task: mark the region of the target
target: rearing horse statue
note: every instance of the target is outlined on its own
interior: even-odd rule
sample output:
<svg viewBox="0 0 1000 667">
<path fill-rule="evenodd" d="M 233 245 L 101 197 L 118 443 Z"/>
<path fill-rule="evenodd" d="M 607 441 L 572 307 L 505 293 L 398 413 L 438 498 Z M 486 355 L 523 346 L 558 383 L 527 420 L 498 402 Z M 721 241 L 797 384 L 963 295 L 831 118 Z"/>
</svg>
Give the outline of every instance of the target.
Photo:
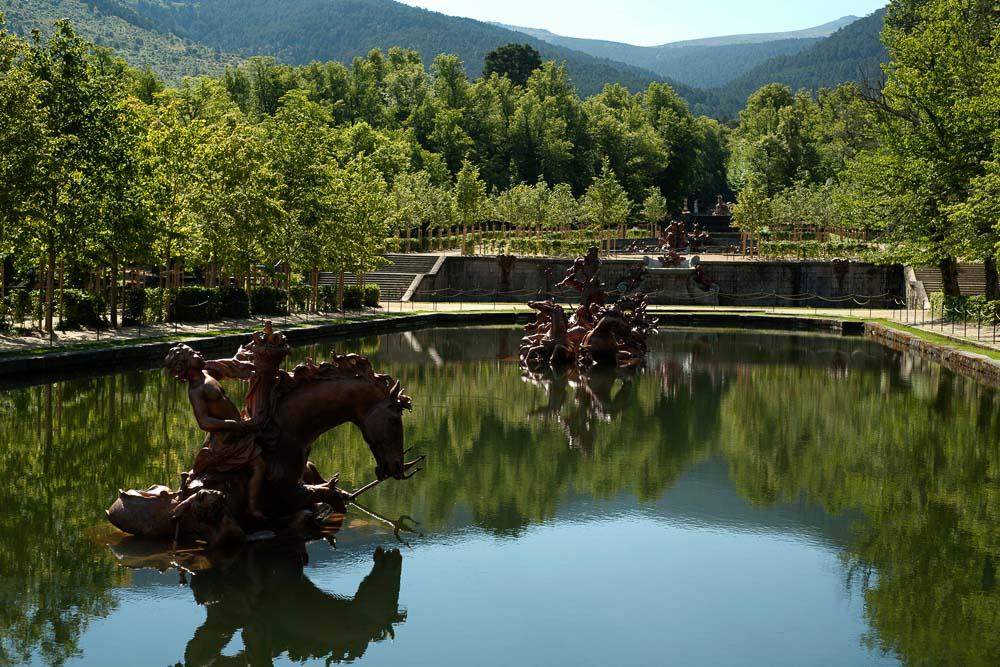
<svg viewBox="0 0 1000 667">
<path fill-rule="evenodd" d="M 173 347 L 166 359 L 168 369 L 189 386 L 188 393 L 197 421 L 208 436 L 192 470 L 182 475 L 178 491 L 164 486 L 122 492 L 106 513 L 113 525 L 130 534 L 157 537 L 192 535 L 213 544 L 244 540 L 249 531 L 263 529 L 275 532 L 300 532 L 332 511 L 342 513 L 354 495 L 337 488 L 337 476 L 325 480 L 309 459 L 311 444 L 322 434 L 348 421 L 358 426 L 375 460 L 376 481 L 408 478 L 416 461 L 404 462 L 403 410 L 413 409 L 411 400 L 392 377 L 376 373 L 368 359 L 359 355 L 340 355 L 318 365 L 309 360 L 289 373 L 279 369 L 288 349 L 283 337 L 267 327 L 231 359 L 207 361 L 185 344 Z M 251 384 L 244 411 L 238 411 L 218 382 L 224 378 L 249 379 Z"/>
</svg>

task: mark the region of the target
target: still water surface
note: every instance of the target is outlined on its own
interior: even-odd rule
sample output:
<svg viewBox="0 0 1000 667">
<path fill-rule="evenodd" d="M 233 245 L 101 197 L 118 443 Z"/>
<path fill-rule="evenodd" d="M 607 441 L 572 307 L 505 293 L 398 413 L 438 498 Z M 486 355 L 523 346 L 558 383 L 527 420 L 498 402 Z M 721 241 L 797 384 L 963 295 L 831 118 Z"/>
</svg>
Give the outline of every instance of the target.
<svg viewBox="0 0 1000 667">
<path fill-rule="evenodd" d="M 408 443 L 428 456 L 427 469 L 410 482 L 389 482 L 365 497 L 365 506 L 384 518 L 413 517 L 420 535 L 402 533 L 403 545 L 381 520 L 354 511 L 332 544 L 259 545 L 208 571 L 195 554 L 184 561 L 196 574 L 120 566 L 113 548 L 133 566 L 162 565 L 154 556 L 127 550 L 101 520 L 117 489 L 172 482 L 192 460 L 201 440 L 182 386 L 154 369 L 0 391 L 0 663 L 115 665 L 222 665 L 349 661 L 373 664 L 801 665 L 1000 664 L 1000 595 L 995 586 L 1000 551 L 1000 405 L 996 391 L 865 341 L 822 336 L 669 330 L 654 338 L 647 367 L 633 378 L 526 378 L 515 363 L 519 332 L 511 327 L 426 330 L 296 349 L 292 361 L 346 351 L 362 352 L 403 382 L 416 408 L 405 417 Z M 372 479 L 373 461 L 355 429 L 345 426 L 316 444 L 312 457 L 324 473 L 338 471 L 349 489 Z"/>
</svg>

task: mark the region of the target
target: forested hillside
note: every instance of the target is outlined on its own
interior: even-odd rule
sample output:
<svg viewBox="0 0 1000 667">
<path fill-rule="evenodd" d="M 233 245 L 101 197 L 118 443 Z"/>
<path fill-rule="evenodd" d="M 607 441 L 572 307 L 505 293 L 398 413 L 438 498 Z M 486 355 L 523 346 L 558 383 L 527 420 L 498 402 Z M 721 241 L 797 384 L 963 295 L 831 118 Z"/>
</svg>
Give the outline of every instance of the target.
<svg viewBox="0 0 1000 667">
<path fill-rule="evenodd" d="M 773 57 L 797 53 L 814 44 L 841 28 L 857 20 L 855 16 L 847 16 L 822 25 L 798 31 L 775 33 L 723 36 L 683 41 L 648 47 L 610 41 L 565 37 L 546 30 L 506 26 L 553 44 L 650 70 L 670 80 L 701 88 L 720 86 Z"/>
<path fill-rule="evenodd" d="M 704 112 L 733 116 L 744 107 L 748 96 L 763 85 L 774 82 L 784 84 L 795 90 L 802 88 L 813 90 L 823 87 L 833 87 L 846 82 L 876 81 L 880 75 L 879 65 L 888 59 L 888 54 L 880 39 L 886 13 L 883 9 L 853 23 L 797 54 L 777 57 L 760 64 L 739 77 L 716 89 L 708 91 L 705 97 L 697 102 L 696 107 Z"/>
<path fill-rule="evenodd" d="M 492 24 L 440 14 L 386 0 L 6 0 L 1 7 L 12 30 L 26 37 L 35 28 L 50 32 L 53 20 L 68 17 L 82 36 L 115 50 L 135 67 L 151 66 L 168 84 L 177 84 L 184 75 L 221 73 L 226 68 L 254 55 L 270 56 L 290 64 L 333 61 L 347 63 L 373 49 L 400 47 L 417 51 L 426 64 L 441 52 L 457 54 L 471 78 L 480 75 L 486 53 L 505 43 L 530 43 L 544 59 L 563 62 L 581 96 L 595 95 L 608 83 L 619 83 L 635 93 L 654 81 L 668 81 L 697 113 L 717 117 L 734 117 L 750 93 L 765 83 L 776 81 L 797 88 L 831 87 L 873 72 L 886 53 L 879 40 L 883 11 L 852 23 L 850 17 L 800 32 L 706 38 L 651 47 L 566 38 L 548 32 L 539 38 Z M 825 39 L 814 37 L 842 22 L 850 24 Z"/>
<path fill-rule="evenodd" d="M 481 74 L 485 54 L 504 43 L 528 42 L 538 49 L 544 59 L 565 62 L 575 84 L 583 95 L 597 93 L 605 83 L 620 83 L 635 92 L 659 78 L 653 73 L 620 63 L 599 59 L 483 22 L 448 16 L 386 0 L 216 0 L 164 2 L 157 0 L 121 0 L 161 28 L 211 47 L 245 56 L 268 55 L 293 64 L 334 60 L 346 62 L 375 48 L 386 50 L 395 46 L 418 51 L 426 63 L 442 52 L 458 54 L 472 77 Z"/>
<path fill-rule="evenodd" d="M 159 29 L 156 23 L 128 6 L 115 0 L 4 0 L 0 5 L 0 12 L 4 13 L 9 27 L 21 36 L 28 36 L 34 28 L 49 33 L 55 20 L 68 17 L 81 35 L 97 44 L 113 49 L 130 63 L 140 67 L 148 65 L 167 81 L 176 82 L 184 75 L 219 74 L 228 66 L 239 63 L 239 58 Z"/>
</svg>

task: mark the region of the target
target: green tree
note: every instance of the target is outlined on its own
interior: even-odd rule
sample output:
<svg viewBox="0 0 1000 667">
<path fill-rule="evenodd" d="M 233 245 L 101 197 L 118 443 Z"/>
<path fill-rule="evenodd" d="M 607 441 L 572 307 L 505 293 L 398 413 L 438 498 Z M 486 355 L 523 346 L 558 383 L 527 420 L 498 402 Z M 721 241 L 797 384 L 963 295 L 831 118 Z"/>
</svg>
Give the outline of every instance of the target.
<svg viewBox="0 0 1000 667">
<path fill-rule="evenodd" d="M 332 201 L 336 216 L 337 243 L 332 247 L 331 261 L 339 270 L 360 273 L 376 269 L 383 261 L 380 255 L 384 250 L 391 226 L 392 198 L 384 179 L 370 158 L 359 156 L 338 172 L 334 182 Z"/>
<path fill-rule="evenodd" d="M 121 99 L 121 84 L 101 74 L 90 60 L 86 43 L 77 36 L 67 21 L 57 21 L 53 35 L 44 43 L 36 32 L 23 60 L 19 61 L 13 81 L 24 83 L 34 80 L 42 85 L 29 87 L 37 92 L 36 121 L 22 128 L 27 130 L 22 148 L 31 159 L 31 171 L 22 171 L 17 185 L 23 221 L 27 221 L 30 244 L 43 254 L 45 300 L 44 313 L 44 329 L 51 334 L 53 330 L 53 312 L 57 264 L 69 254 L 75 259 L 78 252 L 84 248 L 85 234 L 94 210 L 92 195 L 99 190 L 97 182 L 110 166 L 106 160 L 106 128 L 102 125 L 107 107 L 119 104 Z"/>
<path fill-rule="evenodd" d="M 632 198 L 639 199 L 648 187 L 663 180 L 666 169 L 671 159 L 670 151 L 662 135 L 655 129 L 642 105 L 642 99 L 640 95 L 633 96 L 621 85 L 608 85 L 599 95 L 589 99 L 584 105 L 591 131 L 596 143 L 598 154 L 607 161 L 617 178 Z"/>
<path fill-rule="evenodd" d="M 667 205 L 667 201 L 658 188 L 652 187 L 648 190 L 642 206 L 642 218 L 652 225 L 658 227 L 667 216 L 668 212 Z"/>
<path fill-rule="evenodd" d="M 998 296 L 995 220 L 973 213 L 983 208 L 966 205 L 988 171 L 1000 122 L 996 93 L 1000 17 L 991 3 L 974 0 L 927 0 L 923 2 L 892 2 L 888 8 L 882 37 L 891 57 L 885 86 L 879 94 L 869 96 L 871 145 L 849 161 L 846 178 L 851 187 L 844 206 L 856 220 L 876 230 L 888 250 L 885 259 L 940 267 L 946 294 L 958 295 L 957 258 L 962 254 L 985 261 L 993 298 Z"/>
<path fill-rule="evenodd" d="M 450 54 L 440 54 L 434 60 L 431 67 L 431 75 L 433 88 L 436 96 L 447 108 L 458 110 L 463 109 L 467 103 L 469 88 L 469 81 L 462 62 L 457 56 Z"/>
<path fill-rule="evenodd" d="M 748 99 L 746 108 L 740 112 L 740 124 L 732 134 L 730 159 L 728 167 L 729 181 L 737 191 L 750 186 L 771 196 L 798 179 L 809 179 L 815 182 L 825 180 L 830 174 L 821 171 L 816 136 L 817 106 L 806 92 L 793 95 L 788 87 L 778 84 L 768 84 L 757 91 Z"/>
<path fill-rule="evenodd" d="M 200 262 L 228 268 L 235 275 L 251 276 L 262 261 L 281 259 L 284 242 L 275 240 L 273 236 L 287 218 L 281 199 L 281 174 L 275 171 L 271 162 L 264 127 L 248 123 L 234 115 L 228 122 L 213 127 L 197 150 L 197 188 L 191 205 L 196 216 L 196 234 L 200 247 Z"/>
<path fill-rule="evenodd" d="M 182 101 L 173 98 L 151 109 L 148 121 L 148 129 L 143 149 L 144 159 L 144 188 L 149 221 L 156 235 L 151 253 L 162 259 L 161 286 L 168 287 L 169 276 L 175 257 L 190 250 L 195 221 L 194 202 L 199 193 L 199 155 L 210 135 L 205 122 L 199 119 L 188 121 L 182 117 Z"/>
<path fill-rule="evenodd" d="M 326 106 L 310 100 L 304 90 L 292 90 L 283 97 L 275 114 L 264 122 L 270 167 L 280 179 L 275 198 L 282 203 L 282 214 L 267 239 L 269 254 L 284 264 L 286 285 L 290 284 L 292 271 L 309 271 L 312 290 L 312 307 L 317 308 L 319 271 L 323 260 L 324 239 L 333 232 L 332 189 L 336 163 L 332 149 L 332 116 Z"/>
<path fill-rule="evenodd" d="M 542 62 L 539 52 L 529 44 L 520 44 L 510 43 L 499 47 L 487 53 L 484 60 L 483 76 L 487 78 L 494 74 L 507 77 L 515 86 L 525 86 L 532 72 L 540 67 Z"/>
<path fill-rule="evenodd" d="M 455 194 L 454 198 L 458 221 L 462 223 L 463 243 L 463 253 L 466 247 L 467 237 L 470 226 L 479 221 L 481 218 L 486 200 L 486 194 L 485 185 L 479 177 L 479 170 L 468 161 L 463 161 L 462 167 L 457 176 L 454 190 Z"/>
<path fill-rule="evenodd" d="M 601 229 L 614 229 L 626 223 L 631 213 L 632 204 L 625 189 L 619 183 L 611 169 L 609 162 L 605 160 L 600 175 L 594 178 L 593 182 L 582 197 L 580 204 L 581 218 L 591 226 Z"/>
</svg>

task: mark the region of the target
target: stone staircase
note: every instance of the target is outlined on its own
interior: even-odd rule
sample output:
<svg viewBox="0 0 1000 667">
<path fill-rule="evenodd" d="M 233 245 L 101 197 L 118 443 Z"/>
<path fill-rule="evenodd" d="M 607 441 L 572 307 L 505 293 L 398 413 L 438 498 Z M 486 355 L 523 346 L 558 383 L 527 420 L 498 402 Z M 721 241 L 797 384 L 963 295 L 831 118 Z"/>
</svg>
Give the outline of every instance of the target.
<svg viewBox="0 0 1000 667">
<path fill-rule="evenodd" d="M 986 279 L 984 266 L 980 264 L 959 264 L 958 270 L 959 286 L 961 294 L 966 296 L 973 295 L 985 295 Z M 940 269 L 934 267 L 920 267 L 914 269 L 916 279 L 923 283 L 924 289 L 928 295 L 933 293 L 942 291 L 942 281 Z"/>
<path fill-rule="evenodd" d="M 391 262 L 382 266 L 376 271 L 364 274 L 364 283 L 379 285 L 381 299 L 385 301 L 400 301 L 414 283 L 416 279 L 432 270 L 438 260 L 439 255 L 417 254 L 388 254 L 383 256 Z M 319 285 L 337 285 L 338 273 L 321 273 L 319 277 Z M 357 281 L 357 276 L 352 274 L 345 274 L 344 279 L 345 285 L 354 285 Z"/>
</svg>

